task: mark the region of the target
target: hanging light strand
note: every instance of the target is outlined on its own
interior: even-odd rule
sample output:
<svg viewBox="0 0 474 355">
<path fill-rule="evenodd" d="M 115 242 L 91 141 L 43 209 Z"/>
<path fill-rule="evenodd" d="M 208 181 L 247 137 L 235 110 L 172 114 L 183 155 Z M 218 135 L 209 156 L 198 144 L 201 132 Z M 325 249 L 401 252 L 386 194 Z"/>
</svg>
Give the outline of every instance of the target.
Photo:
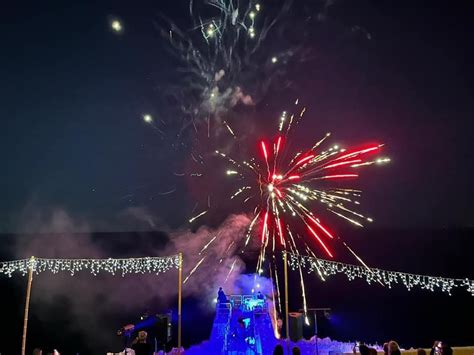
<svg viewBox="0 0 474 355">
<path fill-rule="evenodd" d="M 96 276 L 101 273 L 106 273 L 114 275 L 118 274 L 122 276 L 129 274 L 156 274 L 163 273 L 171 269 L 179 267 L 179 255 L 172 255 L 174 256 L 158 257 L 127 258 L 113 259 L 115 258 L 100 259 L 66 259 L 60 258 L 56 259 L 40 258 L 34 258 L 0 262 L 0 273 L 11 277 L 14 273 L 19 273 L 25 276 L 31 267 L 36 274 L 48 271 L 54 274 L 62 272 L 68 272 L 72 276 L 81 271 L 89 271 L 92 275 Z"/>
<path fill-rule="evenodd" d="M 306 268 L 308 273 L 316 273 L 324 281 L 329 276 L 340 274 L 345 274 L 349 281 L 357 279 L 364 279 L 369 284 L 378 283 L 389 288 L 397 284 L 403 284 L 409 291 L 414 288 L 419 288 L 433 291 L 441 291 L 451 295 L 451 291 L 455 288 L 464 288 L 474 297 L 474 280 L 466 279 L 440 277 L 385 270 L 327 260 L 309 256 L 305 256 L 287 253 L 290 255 L 288 261 L 289 265 L 293 271 L 297 270 L 299 267 Z"/>
</svg>

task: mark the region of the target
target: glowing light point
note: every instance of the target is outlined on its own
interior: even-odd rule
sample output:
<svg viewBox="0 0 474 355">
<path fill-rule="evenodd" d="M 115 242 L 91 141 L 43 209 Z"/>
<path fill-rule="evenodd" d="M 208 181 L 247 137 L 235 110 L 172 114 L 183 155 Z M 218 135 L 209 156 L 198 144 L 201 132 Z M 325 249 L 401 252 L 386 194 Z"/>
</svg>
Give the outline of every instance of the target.
<svg viewBox="0 0 474 355">
<path fill-rule="evenodd" d="M 274 56 L 274 57 L 271 58 L 271 62 L 275 64 L 276 63 L 278 62 L 278 58 Z"/>
<path fill-rule="evenodd" d="M 142 116 L 144 117 L 143 118 L 144 122 L 148 123 L 152 123 L 153 119 L 153 118 L 150 114 L 146 114 Z"/>
<path fill-rule="evenodd" d="M 255 15 L 255 11 L 254 13 L 253 11 L 249 13 L 249 17 L 252 19 L 254 19 L 256 14 Z"/>
<path fill-rule="evenodd" d="M 255 31 L 254 27 L 250 27 L 248 31 L 249 32 L 249 36 L 252 38 L 256 37 L 255 36 Z"/>
<path fill-rule="evenodd" d="M 381 164 L 390 162 L 390 158 L 380 158 L 376 160 L 377 165 L 378 164 Z"/>
<path fill-rule="evenodd" d="M 271 182 L 269 185 L 268 183 L 267 189 L 268 187 L 268 191 L 272 193 L 274 189 L 274 186 Z"/>
<path fill-rule="evenodd" d="M 209 37 L 212 37 L 214 35 L 215 29 L 213 24 L 210 24 L 208 27 L 206 32 Z"/>
<path fill-rule="evenodd" d="M 256 10 L 256 11 L 260 11 L 261 7 L 261 5 L 257 3 L 255 6 Z"/>
<path fill-rule="evenodd" d="M 116 32 L 121 32 L 122 30 L 122 25 L 119 20 L 113 20 L 111 23 L 111 28 Z"/>
</svg>

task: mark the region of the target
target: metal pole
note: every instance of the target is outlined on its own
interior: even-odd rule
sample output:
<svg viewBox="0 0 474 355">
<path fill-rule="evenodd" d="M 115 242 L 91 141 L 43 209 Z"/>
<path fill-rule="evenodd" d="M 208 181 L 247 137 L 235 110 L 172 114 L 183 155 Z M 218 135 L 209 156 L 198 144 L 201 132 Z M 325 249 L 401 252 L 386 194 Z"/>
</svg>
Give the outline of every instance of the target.
<svg viewBox="0 0 474 355">
<path fill-rule="evenodd" d="M 317 311 L 314 312 L 315 329 L 315 341 L 316 355 L 319 355 L 318 346 L 318 336 L 317 319 Z"/>
<path fill-rule="evenodd" d="M 181 338 L 182 316 L 182 271 L 183 257 L 181 251 L 179 254 L 178 281 L 178 354 L 181 354 L 181 344 L 182 340 Z"/>
<path fill-rule="evenodd" d="M 288 354 L 290 354 L 290 347 L 289 326 L 289 320 L 288 299 L 288 274 L 287 257 L 287 253 L 285 252 L 283 253 L 284 267 L 284 274 L 285 294 L 285 316 L 286 328 L 287 348 Z"/>
<path fill-rule="evenodd" d="M 317 312 L 320 311 L 331 311 L 331 308 L 307 308 L 307 311 L 312 311 L 314 316 L 314 321 L 315 349 L 315 354 L 318 355 L 319 355 L 318 342 L 318 335 L 317 316 Z M 298 310 L 301 312 L 305 310 L 303 309 Z"/>
<path fill-rule="evenodd" d="M 33 277 L 33 270 L 34 256 L 31 256 L 29 264 L 28 269 L 28 279 L 26 297 L 24 315 L 23 333 L 22 338 L 22 346 L 21 355 L 25 355 L 26 353 L 26 343 L 27 331 L 28 321 L 29 307 L 31 294 L 31 290 Z"/>
</svg>

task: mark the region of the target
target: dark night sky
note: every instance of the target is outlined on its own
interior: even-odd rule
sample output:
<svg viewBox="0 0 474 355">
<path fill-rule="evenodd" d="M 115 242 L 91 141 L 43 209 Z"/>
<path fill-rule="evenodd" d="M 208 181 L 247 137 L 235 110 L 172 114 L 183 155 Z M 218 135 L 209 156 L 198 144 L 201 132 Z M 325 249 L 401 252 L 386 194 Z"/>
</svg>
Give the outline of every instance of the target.
<svg viewBox="0 0 474 355">
<path fill-rule="evenodd" d="M 156 88 L 174 69 L 173 62 L 165 55 L 153 21 L 162 12 L 178 17 L 179 11 L 174 1 L 145 1 L 132 3 L 124 1 L 76 2 L 50 1 L 46 2 L 11 2 L 2 9 L 1 21 L 2 53 L 0 57 L 0 168 L 0 233 L 22 230 L 22 217 L 29 208 L 42 209 L 59 206 L 89 222 L 95 230 L 123 230 L 131 227 L 116 218 L 129 206 L 143 206 L 172 225 L 183 224 L 192 203 L 179 194 L 151 201 L 146 199 L 132 200 L 123 197 L 141 187 L 151 194 L 169 189 L 175 185 L 169 169 L 161 168 L 182 157 L 171 155 L 139 117 L 145 112 L 157 114 L 159 92 Z M 308 130 L 317 137 L 330 129 L 342 142 L 355 143 L 376 138 L 386 143 L 392 164 L 369 175 L 363 185 L 366 192 L 365 205 L 380 226 L 472 226 L 472 137 L 474 106 L 473 91 L 472 9 L 463 2 L 362 1 L 355 4 L 340 1 L 331 13 L 332 19 L 349 28 L 358 24 L 372 34 L 372 40 L 345 39 L 314 68 L 310 65 L 294 78 L 301 87 L 300 95 L 309 109 Z M 113 34 L 108 25 L 109 16 L 118 16 L 126 29 L 122 35 Z M 270 97 L 266 102 L 276 112 L 286 109 Z M 170 206 L 177 212 L 173 218 L 169 217 Z"/>
<path fill-rule="evenodd" d="M 189 155 L 170 148 L 170 140 L 163 140 L 140 119 L 145 112 L 171 123 L 173 117 L 163 117 L 170 112 L 163 104 L 162 89 L 176 74 L 177 64 L 168 54 L 153 22 L 163 13 L 179 22 L 181 13 L 187 16 L 185 0 L 125 1 L 87 1 L 73 2 L 52 0 L 40 2 L 10 2 L 0 10 L 0 232 L 20 232 L 44 233 L 48 214 L 57 207 L 72 216 L 67 232 L 87 224 L 93 232 L 153 229 L 147 224 L 130 218 L 130 207 L 150 214 L 157 223 L 156 229 L 172 231 L 186 224 L 195 201 L 189 196 L 192 188 L 172 174 L 189 161 Z M 471 262 L 472 230 L 454 227 L 474 227 L 472 142 L 474 107 L 474 58 L 472 22 L 473 5 L 468 1 L 361 1 L 335 1 L 325 25 L 311 30 L 315 38 L 307 44 L 317 58 L 289 71 L 295 84 L 290 91 L 269 92 L 258 109 L 258 136 L 272 135 L 279 112 L 288 108 L 297 96 L 308 108 L 303 130 L 294 141 L 308 142 L 332 130 L 334 142 L 349 145 L 375 140 L 386 143 L 385 154 L 392 158 L 392 164 L 366 172 L 359 185 L 364 189 L 363 209 L 376 219 L 371 228 L 344 236 L 370 265 L 395 270 L 473 278 Z M 451 299 L 443 294 L 382 289 L 356 282 L 348 289 L 345 279 L 321 287 L 311 281 L 309 305 L 330 305 L 347 318 L 334 335 L 339 339 L 400 339 L 401 343 L 429 345 L 435 333 L 459 345 L 472 344 L 472 332 L 461 325 L 472 319 L 472 297 L 465 292 Z M 163 233 L 97 234 L 98 247 L 106 245 L 121 256 L 148 254 L 154 244 L 166 243 Z M 70 333 L 53 332 L 46 339 L 45 330 L 63 328 L 66 320 L 46 324 L 38 307 L 32 311 L 32 339 L 70 344 Z M 15 332 L 21 329 L 17 297 L 22 289 L 15 279 L 4 279 L 9 300 L 3 303 L 14 324 L 7 321 L 6 338 L 19 338 Z M 15 251 L 36 238 L 2 235 L 0 250 L 3 260 L 17 257 Z M 109 21 L 114 15 L 122 20 L 124 31 L 120 36 L 110 30 Z M 346 225 L 334 219 L 328 223 L 337 232 Z M 371 33 L 368 41 L 363 32 L 351 33 L 355 25 Z M 316 0 L 294 0 L 297 9 Z M 203 327 L 195 338 L 208 336 L 208 328 Z M 300 308 L 300 299 L 289 299 L 294 309 Z M 69 313 L 57 310 L 58 317 L 68 319 Z M 218 224 L 226 210 L 211 221 Z M 176 194 L 159 195 L 176 187 Z M 296 22 L 301 13 L 290 13 Z M 188 333 L 186 342 L 197 341 Z M 7 342 L 12 348 L 20 344 Z"/>
</svg>

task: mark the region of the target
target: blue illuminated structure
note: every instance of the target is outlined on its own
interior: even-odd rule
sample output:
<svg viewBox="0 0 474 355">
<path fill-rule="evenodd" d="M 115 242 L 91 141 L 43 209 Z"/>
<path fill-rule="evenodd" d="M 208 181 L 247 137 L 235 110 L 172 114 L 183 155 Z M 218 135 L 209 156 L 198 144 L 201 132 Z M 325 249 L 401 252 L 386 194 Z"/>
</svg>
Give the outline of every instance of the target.
<svg viewBox="0 0 474 355">
<path fill-rule="evenodd" d="M 216 306 L 216 313 L 209 341 L 205 342 L 200 345 L 192 347 L 185 354 L 215 354 L 238 355 L 261 355 L 272 354 L 275 345 L 279 342 L 275 337 L 271 318 L 268 309 L 268 305 L 264 298 L 260 298 L 256 295 L 231 295 L 226 303 L 218 303 Z"/>
</svg>

